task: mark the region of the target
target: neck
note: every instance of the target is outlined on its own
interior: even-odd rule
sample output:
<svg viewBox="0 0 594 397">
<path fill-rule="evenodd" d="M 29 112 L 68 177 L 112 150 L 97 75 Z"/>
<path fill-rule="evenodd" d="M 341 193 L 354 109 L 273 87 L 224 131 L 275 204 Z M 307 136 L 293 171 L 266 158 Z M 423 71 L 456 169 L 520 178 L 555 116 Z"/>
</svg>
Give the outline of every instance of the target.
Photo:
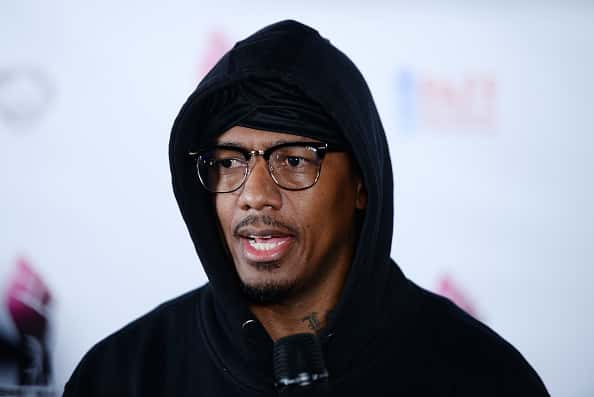
<svg viewBox="0 0 594 397">
<path fill-rule="evenodd" d="M 327 316 L 336 303 L 336 299 L 325 302 L 320 301 L 287 303 L 250 306 L 251 310 L 258 319 L 272 339 L 276 340 L 284 336 L 299 333 L 318 333 L 326 326 Z"/>
</svg>

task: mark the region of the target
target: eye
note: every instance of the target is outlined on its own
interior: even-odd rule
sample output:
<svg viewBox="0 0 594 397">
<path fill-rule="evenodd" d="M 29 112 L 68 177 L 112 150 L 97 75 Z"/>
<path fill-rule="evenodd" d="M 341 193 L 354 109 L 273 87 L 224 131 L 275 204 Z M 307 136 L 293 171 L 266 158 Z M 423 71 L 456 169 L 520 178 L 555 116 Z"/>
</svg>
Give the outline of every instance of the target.
<svg viewBox="0 0 594 397">
<path fill-rule="evenodd" d="M 295 172 L 304 172 L 312 167 L 316 165 L 316 151 L 311 151 L 308 147 L 302 146 L 285 146 L 287 147 L 282 147 L 276 150 L 271 157 L 271 162 L 272 168 L 278 170 L 282 169 Z"/>
<path fill-rule="evenodd" d="M 297 167 L 303 164 L 304 160 L 302 157 L 292 156 L 288 156 L 286 159 L 287 164 L 292 167 Z"/>
<path fill-rule="evenodd" d="M 239 168 L 243 167 L 244 162 L 239 159 L 235 158 L 222 158 L 220 159 L 212 160 L 210 166 L 214 167 L 218 167 L 228 169 Z"/>
</svg>

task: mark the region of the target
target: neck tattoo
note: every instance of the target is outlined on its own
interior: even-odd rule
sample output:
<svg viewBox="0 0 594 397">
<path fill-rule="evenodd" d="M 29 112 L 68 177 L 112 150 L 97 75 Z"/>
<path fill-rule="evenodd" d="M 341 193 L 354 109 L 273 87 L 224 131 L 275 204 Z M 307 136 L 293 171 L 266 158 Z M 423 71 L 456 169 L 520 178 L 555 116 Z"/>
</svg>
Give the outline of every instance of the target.
<svg viewBox="0 0 594 397">
<path fill-rule="evenodd" d="M 318 314 L 317 312 L 314 312 L 310 313 L 301 319 L 302 322 L 308 322 L 308 327 L 313 331 L 317 333 L 321 328 L 321 323 L 317 316 Z"/>
</svg>

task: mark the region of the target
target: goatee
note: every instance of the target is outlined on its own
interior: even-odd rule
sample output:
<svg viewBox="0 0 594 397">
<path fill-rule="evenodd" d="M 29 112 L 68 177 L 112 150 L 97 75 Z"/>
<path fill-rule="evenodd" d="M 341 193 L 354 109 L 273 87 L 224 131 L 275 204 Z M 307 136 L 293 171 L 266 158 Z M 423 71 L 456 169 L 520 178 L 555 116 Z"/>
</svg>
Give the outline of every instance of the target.
<svg viewBox="0 0 594 397">
<path fill-rule="evenodd" d="M 250 303 L 264 305 L 281 303 L 289 297 L 293 291 L 296 283 L 287 282 L 283 283 L 279 282 L 266 282 L 259 284 L 247 284 L 242 282 L 241 285 L 243 294 Z"/>
</svg>

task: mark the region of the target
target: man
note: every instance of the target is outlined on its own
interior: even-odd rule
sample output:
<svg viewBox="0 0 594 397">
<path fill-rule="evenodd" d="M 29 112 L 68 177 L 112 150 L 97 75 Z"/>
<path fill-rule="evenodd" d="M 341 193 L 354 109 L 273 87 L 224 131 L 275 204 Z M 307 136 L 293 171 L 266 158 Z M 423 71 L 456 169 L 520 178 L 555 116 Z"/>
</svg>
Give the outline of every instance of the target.
<svg viewBox="0 0 594 397">
<path fill-rule="evenodd" d="M 389 257 L 393 226 L 393 179 L 386 138 L 366 82 L 351 61 L 312 29 L 293 21 L 284 21 L 267 27 L 235 45 L 207 75 L 183 107 L 174 124 L 170 144 L 171 171 L 176 198 L 210 283 L 163 305 L 96 345 L 82 360 L 66 386 L 65 396 L 273 396 L 288 390 L 319 395 L 480 396 L 548 396 L 539 377 L 517 351 L 496 334 L 445 299 L 429 293 L 409 281 Z M 291 365 L 315 360 L 319 371 L 299 370 L 296 377 L 278 377 L 286 354 L 278 346 L 299 351 L 288 358 Z M 310 337 L 314 360 L 309 360 L 306 350 L 299 350 L 296 335 Z M 323 383 L 325 388 L 308 388 Z"/>
</svg>

